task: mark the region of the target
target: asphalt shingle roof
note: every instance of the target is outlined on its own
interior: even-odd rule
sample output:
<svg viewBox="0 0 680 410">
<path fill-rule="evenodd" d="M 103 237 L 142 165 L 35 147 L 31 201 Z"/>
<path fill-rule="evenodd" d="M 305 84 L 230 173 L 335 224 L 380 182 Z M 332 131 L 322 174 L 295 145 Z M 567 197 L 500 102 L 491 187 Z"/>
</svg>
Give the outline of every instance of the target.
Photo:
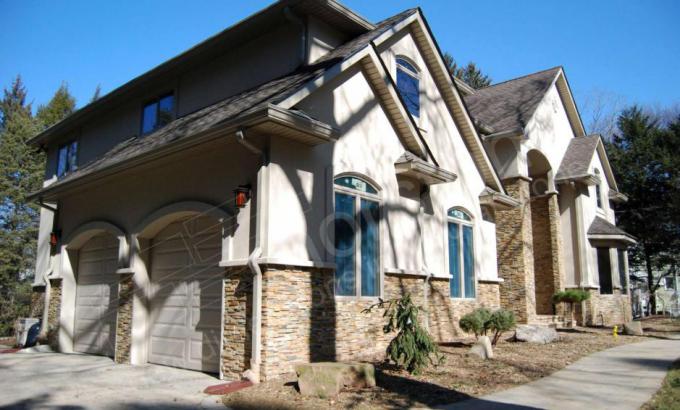
<svg viewBox="0 0 680 410">
<path fill-rule="evenodd" d="M 633 238 L 631 235 L 616 226 L 602 217 L 596 216 L 594 220 L 591 224 L 588 230 L 588 235 L 620 235 L 629 237 Z"/>
<path fill-rule="evenodd" d="M 572 138 L 557 172 L 555 176 L 555 180 L 565 180 L 578 177 L 582 177 L 588 173 L 588 169 L 600 139 L 599 135 L 591 135 L 589 136 Z"/>
<path fill-rule="evenodd" d="M 408 9 L 377 24 L 375 29 L 365 33 L 336 48 L 318 60 L 313 65 L 301 67 L 285 76 L 275 79 L 206 107 L 195 112 L 174 120 L 164 127 L 143 137 L 135 136 L 121 142 L 94 160 L 82 166 L 47 188 L 51 190 L 87 175 L 97 172 L 126 160 L 144 155 L 169 144 L 190 138 L 198 133 L 208 130 L 228 121 L 235 120 L 257 111 L 271 104 L 277 104 L 300 89 L 310 81 L 324 74 L 325 71 L 339 62 L 345 60 L 361 50 L 376 38 L 417 11 L 417 9 Z"/>
<path fill-rule="evenodd" d="M 541 100 L 553 82 L 561 67 L 556 67 L 500 83 L 477 90 L 472 94 L 464 97 L 467 107 L 474 120 L 490 128 L 495 132 L 518 130 L 523 129 L 531 118 Z"/>
</svg>

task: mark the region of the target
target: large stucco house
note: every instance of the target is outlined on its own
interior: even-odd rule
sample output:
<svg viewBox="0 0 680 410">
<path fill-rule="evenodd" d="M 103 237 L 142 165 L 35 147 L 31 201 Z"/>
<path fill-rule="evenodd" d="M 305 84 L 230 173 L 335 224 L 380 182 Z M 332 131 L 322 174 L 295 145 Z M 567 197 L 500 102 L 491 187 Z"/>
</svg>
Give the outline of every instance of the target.
<svg viewBox="0 0 680 410">
<path fill-rule="evenodd" d="M 35 290 L 35 306 L 43 303 L 50 341 L 62 351 L 108 355 L 123 363 L 153 363 L 217 373 L 224 379 L 277 377 L 298 362 L 353 359 L 383 353 L 389 338 L 382 333 L 383 318 L 380 311 L 362 312 L 373 303 L 408 293 L 426 310 L 423 320 L 437 340 L 446 341 L 458 335 L 457 318 L 479 306 L 514 309 L 522 323 L 550 321 L 554 313 L 549 298 L 555 290 L 577 286 L 593 290 L 588 320 L 622 321 L 628 295 L 618 273 L 625 271 L 625 246 L 633 240 L 615 227 L 610 201 L 621 200 L 599 137 L 585 135 L 563 71 L 558 68 L 476 91 L 450 77 L 436 42 L 421 11 L 413 8 L 374 25 L 335 1 L 282 0 L 109 93 L 34 138 L 31 143 L 48 153 L 44 188 L 32 196 L 42 206 Z"/>
</svg>

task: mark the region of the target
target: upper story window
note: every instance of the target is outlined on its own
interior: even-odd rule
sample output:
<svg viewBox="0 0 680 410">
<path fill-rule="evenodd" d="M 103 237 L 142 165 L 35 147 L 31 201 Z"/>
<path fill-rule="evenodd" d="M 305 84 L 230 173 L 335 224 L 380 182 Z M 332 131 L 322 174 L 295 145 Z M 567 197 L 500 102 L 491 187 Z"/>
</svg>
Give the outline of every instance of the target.
<svg viewBox="0 0 680 410">
<path fill-rule="evenodd" d="M 396 58 L 397 70 L 397 87 L 408 110 L 414 117 L 419 117 L 420 109 L 419 74 L 415 66 L 404 58 Z"/>
<path fill-rule="evenodd" d="M 65 175 L 70 172 L 75 171 L 77 168 L 78 143 L 76 140 L 72 140 L 60 146 L 58 151 L 57 166 L 57 177 L 61 177 Z"/>
<path fill-rule="evenodd" d="M 142 120 L 141 131 L 142 135 L 147 134 L 171 122 L 174 117 L 174 96 L 172 93 L 163 96 L 148 103 L 143 107 L 142 114 Z"/>
<path fill-rule="evenodd" d="M 603 205 L 601 187 L 601 183 L 599 180 L 595 186 L 596 194 L 596 199 L 597 207 L 601 209 L 603 209 Z M 598 177 L 599 177 L 601 172 L 597 169 L 593 170 Z"/>
<path fill-rule="evenodd" d="M 380 295 L 380 237 L 379 232 L 380 210 L 380 200 L 377 189 L 369 183 L 359 178 L 352 176 L 343 176 L 335 179 L 335 250 L 335 261 L 336 265 L 335 280 L 335 294 L 339 296 L 353 296 L 376 297 Z"/>
<path fill-rule="evenodd" d="M 474 258 L 473 235 L 473 230 L 472 219 L 468 213 L 459 209 L 452 209 L 448 211 L 448 234 L 449 256 L 449 272 L 451 276 L 450 283 L 450 296 L 454 298 L 475 298 L 476 293 L 475 288 Z"/>
</svg>

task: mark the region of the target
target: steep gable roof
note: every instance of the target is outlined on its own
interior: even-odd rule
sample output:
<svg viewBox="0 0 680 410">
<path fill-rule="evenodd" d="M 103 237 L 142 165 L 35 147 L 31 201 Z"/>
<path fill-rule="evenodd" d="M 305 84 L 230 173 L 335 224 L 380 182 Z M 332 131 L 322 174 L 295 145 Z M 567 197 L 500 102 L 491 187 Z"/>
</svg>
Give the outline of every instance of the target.
<svg viewBox="0 0 680 410">
<path fill-rule="evenodd" d="M 309 14 L 329 22 L 352 35 L 358 35 L 375 29 L 375 26 L 351 10 L 334 0 L 280 0 L 199 43 L 187 50 L 131 80 L 91 103 L 86 105 L 31 139 L 30 144 L 45 144 L 52 138 L 61 135 L 91 117 L 126 99 L 139 88 L 146 86 L 157 79 L 200 61 L 209 61 L 226 48 L 232 47 L 236 44 L 242 44 L 256 32 L 275 23 L 276 19 L 283 18 L 283 11 L 288 8 L 295 12 Z"/>
<path fill-rule="evenodd" d="M 415 13 L 416 9 L 410 9 L 384 20 L 376 25 L 374 29 L 357 37 L 333 50 L 321 58 L 314 65 L 302 67 L 285 76 L 265 83 L 175 120 L 164 127 L 148 135 L 141 137 L 134 137 L 121 142 L 102 155 L 91 162 L 82 166 L 55 183 L 31 195 L 31 197 L 40 197 L 63 189 L 82 179 L 146 156 L 179 144 L 189 144 L 197 135 L 215 131 L 238 123 L 257 113 L 277 105 L 305 87 L 313 80 L 324 76 L 338 64 L 349 59 L 370 44 L 373 39 L 379 36 L 404 19 Z M 317 126 L 330 129 L 328 125 L 313 121 Z"/>
<path fill-rule="evenodd" d="M 555 176 L 555 182 L 562 182 L 582 178 L 589 176 L 589 168 L 596 151 L 602 164 L 604 174 L 607 179 L 609 186 L 616 192 L 618 192 L 618 187 L 615 180 L 613 172 L 609 163 L 605 148 L 600 135 L 598 134 L 593 134 L 588 136 L 572 138 L 561 163 Z"/>
<path fill-rule="evenodd" d="M 599 136 L 587 136 L 589 137 L 572 138 L 568 146 L 562 161 L 555 176 L 556 181 L 571 179 L 585 176 L 588 172 L 589 167 L 599 142 Z"/>
<path fill-rule="evenodd" d="M 554 82 L 561 69 L 559 66 L 549 69 L 500 83 L 477 90 L 472 94 L 465 97 L 465 101 L 473 117 L 496 132 L 511 130 L 522 130 L 528 123 L 545 94 Z"/>
</svg>

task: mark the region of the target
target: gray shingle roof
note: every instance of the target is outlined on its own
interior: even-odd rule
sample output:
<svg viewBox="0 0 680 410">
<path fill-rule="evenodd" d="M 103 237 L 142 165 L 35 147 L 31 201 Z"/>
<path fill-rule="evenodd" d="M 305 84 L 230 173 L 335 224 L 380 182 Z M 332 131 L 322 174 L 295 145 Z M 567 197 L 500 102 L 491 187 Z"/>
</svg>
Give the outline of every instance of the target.
<svg viewBox="0 0 680 410">
<path fill-rule="evenodd" d="M 327 69 L 359 52 L 374 39 L 417 11 L 417 9 L 409 9 L 377 24 L 376 28 L 351 40 L 328 53 L 312 65 L 299 68 L 289 74 L 223 100 L 173 121 L 161 129 L 142 137 L 133 137 L 121 142 L 96 159 L 84 165 L 45 189 L 53 190 L 70 182 L 120 163 L 126 160 L 141 156 L 172 143 L 188 139 L 200 132 L 207 131 L 228 121 L 233 121 L 259 110 L 270 104 L 277 104 L 301 88 L 310 81 L 324 74 Z M 32 195 L 39 195 L 40 191 Z"/>
<path fill-rule="evenodd" d="M 616 226 L 602 217 L 596 216 L 594 220 L 591 224 L 588 230 L 588 235 L 615 235 L 626 236 L 634 240 L 634 237 Z"/>
<path fill-rule="evenodd" d="M 572 138 L 557 172 L 555 176 L 556 181 L 565 180 L 584 176 L 588 173 L 588 169 L 600 139 L 599 135 L 591 135 L 589 136 Z"/>
<path fill-rule="evenodd" d="M 464 97 L 465 102 L 472 117 L 478 122 L 490 128 L 495 132 L 522 130 L 531 118 L 541 100 L 553 82 L 561 67 L 557 67 L 500 83 L 477 90 L 472 94 Z"/>
</svg>

